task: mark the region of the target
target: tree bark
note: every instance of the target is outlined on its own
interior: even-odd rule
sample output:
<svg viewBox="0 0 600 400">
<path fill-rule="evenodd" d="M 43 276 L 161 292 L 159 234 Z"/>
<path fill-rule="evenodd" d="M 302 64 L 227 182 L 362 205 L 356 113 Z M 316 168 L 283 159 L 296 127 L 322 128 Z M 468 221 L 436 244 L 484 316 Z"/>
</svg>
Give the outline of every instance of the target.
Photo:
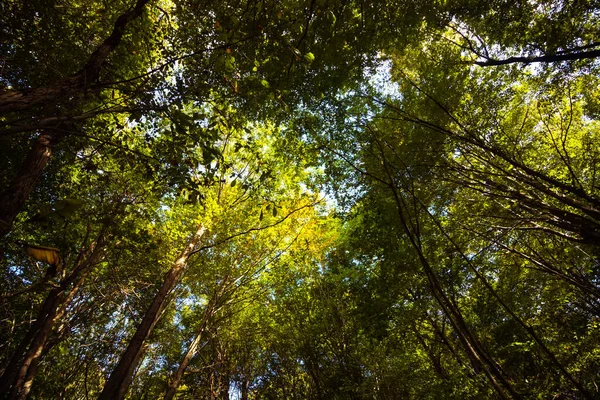
<svg viewBox="0 0 600 400">
<path fill-rule="evenodd" d="M 65 313 L 68 305 L 79 290 L 86 278 L 88 274 L 83 274 L 78 281 L 65 297 L 60 298 L 58 302 L 61 306 L 56 308 L 45 318 L 44 322 L 35 337 L 19 369 L 11 395 L 10 400 L 15 399 L 22 400 L 26 399 L 31 389 L 37 370 L 40 358 L 47 342 L 48 337 L 55 325 L 55 323 L 61 319 Z"/>
<path fill-rule="evenodd" d="M 440 222 L 425 208 L 427 212 L 444 237 L 448 240 L 459 253 L 461 257 L 486 288 L 498 302 L 501 306 L 533 339 L 556 367 L 580 392 L 586 399 L 593 399 L 592 395 L 583 386 L 562 364 L 555 355 L 546 345 L 537 334 L 534 329 L 515 313 L 500 296 L 484 276 L 473 264 L 468 256 L 464 253 L 460 247 L 445 230 Z"/>
<path fill-rule="evenodd" d="M 136 332 L 130 341 L 127 348 L 121 357 L 119 362 L 111 374 L 105 385 L 103 390 L 98 399 L 101 400 L 114 400 L 123 399 L 126 395 L 136 368 L 143 352 L 143 346 L 158 320 L 160 314 L 167 304 L 168 296 L 179 281 L 185 269 L 189 257 L 200 242 L 206 230 L 204 226 L 201 224 L 190 241 L 186 246 L 171 268 L 166 274 L 162 284 L 146 312 Z"/>
<path fill-rule="evenodd" d="M 191 360 L 195 354 L 199 344 L 200 344 L 206 324 L 206 320 L 205 320 L 193 341 L 190 345 L 185 355 L 176 372 L 172 378 L 167 391 L 164 398 L 165 400 L 169 400 L 173 399 L 175 395 L 180 383 L 184 373 L 188 366 Z"/>
<path fill-rule="evenodd" d="M 22 209 L 26 201 L 38 182 L 52 154 L 53 149 L 60 141 L 64 135 L 62 132 L 46 130 L 36 139 L 25 160 L 18 175 L 14 178 L 10 185 L 0 196 L 0 237 L 4 236 L 10 232 L 15 219 Z"/>
<path fill-rule="evenodd" d="M 34 323 L 30 328 L 26 335 L 15 350 L 11 358 L 0 379 L 0 394 L 6 395 L 11 392 L 17 373 L 20 368 L 20 363 L 29 346 L 42 326 L 47 316 L 56 306 L 56 300 L 60 292 L 60 288 L 54 288 L 48 295 Z"/>
<path fill-rule="evenodd" d="M 112 32 L 101 45 L 97 47 L 81 70 L 75 74 L 49 86 L 34 89 L 5 91 L 0 93 L 0 115 L 12 112 L 19 112 L 38 106 L 50 103 L 54 105 L 65 99 L 72 98 L 85 93 L 96 86 L 99 79 L 101 70 L 108 57 L 120 43 L 129 23 L 142 15 L 145 6 L 151 0 L 137 0 L 135 6 L 117 18 Z M 14 221 L 37 182 L 52 153 L 52 148 L 62 138 L 63 134 L 44 131 L 39 137 L 29 154 L 20 173 L 11 184 L 9 188 L 0 196 L 0 237 L 4 236 L 10 232 Z"/>
</svg>

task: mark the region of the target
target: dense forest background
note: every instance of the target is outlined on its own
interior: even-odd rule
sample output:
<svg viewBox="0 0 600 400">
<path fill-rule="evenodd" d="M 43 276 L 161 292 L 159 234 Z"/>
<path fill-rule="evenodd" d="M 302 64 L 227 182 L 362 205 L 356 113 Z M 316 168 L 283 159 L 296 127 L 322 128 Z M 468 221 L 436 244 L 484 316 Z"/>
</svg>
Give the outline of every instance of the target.
<svg viewBox="0 0 600 400">
<path fill-rule="evenodd" d="M 0 11 L 0 399 L 36 399 L 592 399 L 600 398 L 600 5 L 597 0 L 221 0 L 3 0 Z"/>
</svg>

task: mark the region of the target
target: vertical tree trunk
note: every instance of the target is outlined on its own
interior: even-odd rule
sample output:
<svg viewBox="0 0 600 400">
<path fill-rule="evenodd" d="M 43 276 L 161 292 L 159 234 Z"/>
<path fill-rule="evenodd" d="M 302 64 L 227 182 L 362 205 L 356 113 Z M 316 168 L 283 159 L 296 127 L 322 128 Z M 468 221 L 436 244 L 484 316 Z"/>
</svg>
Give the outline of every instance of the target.
<svg viewBox="0 0 600 400">
<path fill-rule="evenodd" d="M 130 385 L 135 370 L 143 352 L 143 348 L 145 341 L 149 336 L 158 320 L 159 315 L 166 305 L 169 294 L 179 281 L 185 269 L 188 258 L 199 243 L 206 230 L 204 226 L 201 224 L 190 241 L 186 246 L 171 268 L 166 274 L 162 284 L 146 312 L 136 332 L 130 341 L 127 348 L 121 357 L 119 362 L 111 374 L 98 400 L 115 400 L 124 398 Z"/>
<path fill-rule="evenodd" d="M 0 196 L 0 237 L 4 236 L 10 232 L 13 223 L 19 213 L 22 209 L 31 192 L 32 192 L 41 176 L 52 154 L 54 146 L 61 140 L 64 135 L 60 132 L 47 130 L 41 133 L 35 141 L 24 162 L 19 173 L 13 180 L 10 185 Z"/>
</svg>

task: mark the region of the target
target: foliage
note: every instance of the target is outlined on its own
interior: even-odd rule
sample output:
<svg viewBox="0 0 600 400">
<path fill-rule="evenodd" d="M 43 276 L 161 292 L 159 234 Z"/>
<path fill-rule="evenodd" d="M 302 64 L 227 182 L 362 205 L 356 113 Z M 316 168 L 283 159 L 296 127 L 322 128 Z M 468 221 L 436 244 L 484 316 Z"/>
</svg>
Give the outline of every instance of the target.
<svg viewBox="0 0 600 400">
<path fill-rule="evenodd" d="M 600 254 L 598 4 L 592 1 L 412 1 L 373 2 L 328 0 L 278 1 L 40 1 L 9 0 L 0 4 L 0 246 L 0 398 L 114 398 L 363 399 L 597 398 L 600 364 Z M 133 345 L 141 349 L 129 360 L 126 356 Z M 109 393 L 107 387 L 120 379 L 119 386 Z"/>
</svg>

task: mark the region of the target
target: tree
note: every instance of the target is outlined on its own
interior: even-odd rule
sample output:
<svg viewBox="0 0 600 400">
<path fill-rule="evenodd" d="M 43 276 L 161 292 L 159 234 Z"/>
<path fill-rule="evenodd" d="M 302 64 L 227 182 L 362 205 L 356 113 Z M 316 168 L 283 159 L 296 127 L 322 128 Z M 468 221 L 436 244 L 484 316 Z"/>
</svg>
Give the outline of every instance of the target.
<svg viewBox="0 0 600 400">
<path fill-rule="evenodd" d="M 222 2 L 145 0 L 105 2 L 13 1 L 0 5 L 5 22 L 0 30 L 0 186 L 0 274 L 0 389 L 6 398 L 307 398 L 311 399 L 476 398 L 596 398 L 599 336 L 598 241 L 600 237 L 600 199 L 598 191 L 598 7 L 594 2 L 500 1 L 483 4 L 467 0 L 372 2 L 327 0 Z"/>
</svg>

